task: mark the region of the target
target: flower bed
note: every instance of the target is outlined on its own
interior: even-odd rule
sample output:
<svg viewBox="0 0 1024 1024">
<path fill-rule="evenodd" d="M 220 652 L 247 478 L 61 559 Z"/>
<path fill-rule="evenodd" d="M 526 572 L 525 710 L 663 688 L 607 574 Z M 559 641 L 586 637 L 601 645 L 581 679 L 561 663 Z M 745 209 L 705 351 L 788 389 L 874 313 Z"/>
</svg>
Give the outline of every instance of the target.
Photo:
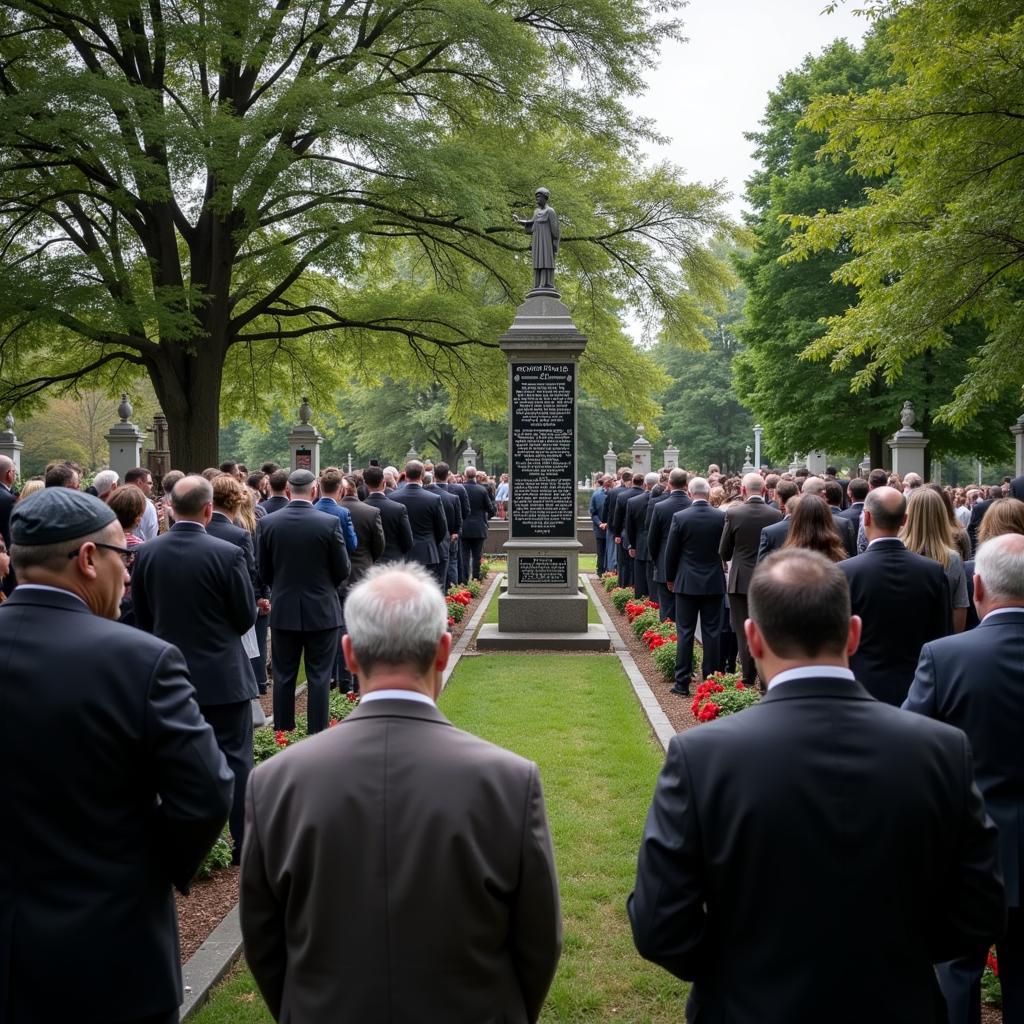
<svg viewBox="0 0 1024 1024">
<path fill-rule="evenodd" d="M 994 946 L 988 953 L 986 964 L 981 981 L 982 1000 L 985 1005 L 1002 1007 L 1001 988 L 997 956 Z"/>
<path fill-rule="evenodd" d="M 692 704 L 692 710 L 699 723 L 704 723 L 741 711 L 757 702 L 759 698 L 756 689 L 746 687 L 742 680 L 742 673 L 714 673 L 698 686 Z"/>
<path fill-rule="evenodd" d="M 255 729 L 253 736 L 254 762 L 258 765 L 280 751 L 308 737 L 308 717 L 299 713 L 295 718 L 296 728 L 288 731 L 263 727 Z M 358 704 L 358 697 L 354 694 L 331 691 L 329 698 L 329 727 L 333 727 L 349 715 Z"/>
</svg>

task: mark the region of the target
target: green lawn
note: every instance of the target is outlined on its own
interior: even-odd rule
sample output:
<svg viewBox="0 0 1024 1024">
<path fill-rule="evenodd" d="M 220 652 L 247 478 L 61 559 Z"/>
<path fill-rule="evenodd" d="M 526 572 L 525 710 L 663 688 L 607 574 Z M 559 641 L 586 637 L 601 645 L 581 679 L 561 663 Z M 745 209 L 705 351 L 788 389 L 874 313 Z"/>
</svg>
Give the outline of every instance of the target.
<svg viewBox="0 0 1024 1024">
<path fill-rule="evenodd" d="M 492 597 L 484 616 L 482 620 L 482 624 L 496 624 L 498 621 L 498 602 L 500 591 L 499 589 Z M 600 622 L 600 617 L 592 601 L 588 599 L 588 623 L 592 623 L 596 624 Z"/>
<path fill-rule="evenodd" d="M 543 1023 L 624 1022 L 628 1024 L 676 1024 L 684 1018 L 685 986 L 638 957 L 633 948 L 624 903 L 633 881 L 637 847 L 662 752 L 652 737 L 616 657 L 553 655 L 514 656 L 494 655 L 462 659 L 441 701 L 442 710 L 458 725 L 534 760 L 540 765 L 556 852 L 565 929 L 565 949 L 542 1019 Z M 242 969 L 219 989 L 212 1000 L 196 1017 L 197 1024 L 261 1024 L 270 1021 L 248 973 Z"/>
</svg>

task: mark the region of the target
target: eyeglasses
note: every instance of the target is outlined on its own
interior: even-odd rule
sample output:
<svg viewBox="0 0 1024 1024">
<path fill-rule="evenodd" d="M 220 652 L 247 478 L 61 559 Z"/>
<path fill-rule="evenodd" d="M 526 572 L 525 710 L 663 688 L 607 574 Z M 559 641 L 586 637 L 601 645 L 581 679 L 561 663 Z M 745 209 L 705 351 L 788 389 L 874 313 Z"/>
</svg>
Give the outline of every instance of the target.
<svg viewBox="0 0 1024 1024">
<path fill-rule="evenodd" d="M 131 549 L 98 542 L 93 542 L 96 548 L 101 548 L 113 551 L 119 554 L 121 560 L 126 568 L 130 567 L 134 558 L 134 553 Z M 82 548 L 78 548 L 68 553 L 68 559 L 77 558 Z"/>
</svg>

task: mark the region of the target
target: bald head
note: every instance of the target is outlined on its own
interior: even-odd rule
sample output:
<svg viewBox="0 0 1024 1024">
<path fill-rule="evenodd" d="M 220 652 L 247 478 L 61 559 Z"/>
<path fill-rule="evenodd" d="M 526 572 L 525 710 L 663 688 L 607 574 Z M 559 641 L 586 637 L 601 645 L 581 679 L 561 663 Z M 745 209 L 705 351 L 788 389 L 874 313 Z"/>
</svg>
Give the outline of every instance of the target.
<svg viewBox="0 0 1024 1024">
<path fill-rule="evenodd" d="M 865 499 L 864 512 L 864 524 L 869 540 L 884 536 L 896 536 L 906 518 L 906 500 L 903 494 L 894 488 L 886 486 L 871 490 Z"/>
<path fill-rule="evenodd" d="M 684 470 L 680 468 L 673 468 L 669 473 L 668 477 L 670 486 L 675 490 L 681 490 L 686 488 L 688 480 L 688 473 Z"/>
<path fill-rule="evenodd" d="M 14 462 L 8 457 L 0 454 L 0 483 L 9 486 L 13 483 L 14 475 Z"/>
<path fill-rule="evenodd" d="M 201 522 L 208 521 L 212 513 L 213 487 L 209 480 L 199 475 L 190 475 L 184 477 L 175 484 L 171 493 L 171 501 L 175 519 Z"/>
<path fill-rule="evenodd" d="M 826 482 L 821 478 L 814 476 L 808 476 L 803 483 L 801 489 L 801 494 L 810 494 L 823 497 L 826 489 Z"/>
<path fill-rule="evenodd" d="M 759 473 L 752 472 L 745 475 L 742 479 L 741 485 L 744 492 L 749 495 L 761 495 L 764 488 L 764 482 Z"/>
</svg>

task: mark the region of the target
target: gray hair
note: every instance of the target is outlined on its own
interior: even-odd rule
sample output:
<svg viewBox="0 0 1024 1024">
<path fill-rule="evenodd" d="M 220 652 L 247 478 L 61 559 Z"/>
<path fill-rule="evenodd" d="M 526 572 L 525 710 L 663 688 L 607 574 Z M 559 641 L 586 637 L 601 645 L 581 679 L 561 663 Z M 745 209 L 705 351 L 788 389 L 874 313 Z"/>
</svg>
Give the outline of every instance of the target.
<svg viewBox="0 0 1024 1024">
<path fill-rule="evenodd" d="M 975 575 L 982 578 L 987 595 L 994 600 L 1016 602 L 1024 601 L 1024 536 L 1017 534 L 1004 534 L 992 538 L 981 544 L 976 555 Z"/>
<path fill-rule="evenodd" d="M 349 593 L 345 603 L 345 620 L 355 656 L 364 674 L 368 676 L 378 664 L 412 666 L 421 676 L 428 671 L 435 657 L 438 643 L 447 628 L 447 606 L 434 577 L 417 563 L 388 563 L 373 567 Z"/>
<path fill-rule="evenodd" d="M 660 474 L 656 472 L 650 472 L 645 475 L 644 480 L 644 484 L 649 487 L 652 487 L 660 481 Z"/>
<path fill-rule="evenodd" d="M 695 496 L 708 497 L 710 490 L 709 483 L 705 477 L 696 476 L 690 479 L 688 489 L 691 496 Z"/>
<path fill-rule="evenodd" d="M 801 488 L 801 493 L 819 496 L 823 495 L 825 491 L 825 481 L 819 477 L 815 476 L 807 476 L 804 481 Z"/>
<path fill-rule="evenodd" d="M 434 480 L 434 475 L 432 472 L 425 470 L 422 477 L 422 482 L 424 486 L 429 486 L 433 484 Z"/>
<path fill-rule="evenodd" d="M 103 497 L 110 492 L 119 481 L 119 474 L 115 471 L 111 469 L 105 469 L 97 473 L 93 480 L 93 484 L 98 496 Z"/>
<path fill-rule="evenodd" d="M 745 475 L 742 479 L 742 485 L 748 492 L 759 494 L 764 490 L 764 481 L 758 472 L 752 472 Z"/>
</svg>

